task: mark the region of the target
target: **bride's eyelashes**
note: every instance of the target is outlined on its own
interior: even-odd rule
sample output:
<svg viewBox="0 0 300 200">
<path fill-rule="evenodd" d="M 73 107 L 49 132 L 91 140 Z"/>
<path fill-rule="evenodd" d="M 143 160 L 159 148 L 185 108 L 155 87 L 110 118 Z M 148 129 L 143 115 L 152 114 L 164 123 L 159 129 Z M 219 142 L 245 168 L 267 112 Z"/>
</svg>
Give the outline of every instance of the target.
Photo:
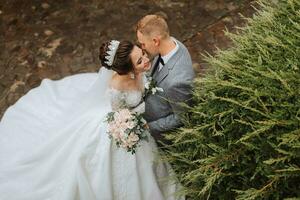
<svg viewBox="0 0 300 200">
<path fill-rule="evenodd" d="M 142 60 L 142 57 L 140 57 L 137 63 L 138 65 L 141 64 Z"/>
<path fill-rule="evenodd" d="M 143 54 L 143 56 L 139 58 L 138 62 L 137 63 L 138 65 L 142 63 L 143 59 L 145 56 L 145 54 Z M 144 58 L 144 60 L 145 60 L 145 59 Z"/>
</svg>

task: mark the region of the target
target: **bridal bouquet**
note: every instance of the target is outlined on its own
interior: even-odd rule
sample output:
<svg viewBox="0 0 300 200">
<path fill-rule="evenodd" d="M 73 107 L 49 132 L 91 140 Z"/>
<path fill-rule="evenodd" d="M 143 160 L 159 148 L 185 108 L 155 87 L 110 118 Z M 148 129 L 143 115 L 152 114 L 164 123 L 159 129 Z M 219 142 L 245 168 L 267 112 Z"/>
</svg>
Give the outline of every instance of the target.
<svg viewBox="0 0 300 200">
<path fill-rule="evenodd" d="M 133 154 L 136 152 L 136 148 L 138 147 L 139 141 L 144 140 L 148 141 L 147 133 L 146 122 L 140 114 L 131 111 L 127 109 L 122 109 L 117 111 L 108 113 L 106 120 L 108 123 L 108 133 L 110 138 L 114 140 L 115 140 L 117 146 L 125 149 Z"/>
</svg>

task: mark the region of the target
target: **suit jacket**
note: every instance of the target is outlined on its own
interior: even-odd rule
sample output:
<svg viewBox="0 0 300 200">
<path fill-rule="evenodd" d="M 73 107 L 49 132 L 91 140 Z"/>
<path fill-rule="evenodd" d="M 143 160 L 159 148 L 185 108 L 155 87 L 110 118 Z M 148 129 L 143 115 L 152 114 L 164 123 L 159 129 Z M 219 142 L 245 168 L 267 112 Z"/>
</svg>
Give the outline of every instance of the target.
<svg viewBox="0 0 300 200">
<path fill-rule="evenodd" d="M 158 68 L 153 75 L 153 79 L 157 82 L 157 87 L 163 88 L 164 92 L 158 92 L 153 95 L 146 96 L 145 103 L 146 108 L 145 110 L 144 117 L 148 123 L 152 136 L 157 140 L 163 140 L 162 133 L 169 131 L 182 125 L 179 115 L 184 112 L 184 108 L 179 104 L 183 102 L 188 103 L 192 96 L 192 86 L 195 75 L 194 71 L 192 67 L 192 63 L 190 55 L 186 47 L 180 42 L 174 38 L 179 46 L 177 51 L 169 60 L 163 67 L 159 72 Z M 152 61 L 152 67 L 150 71 L 154 69 L 154 66 L 157 62 L 158 56 Z"/>
</svg>

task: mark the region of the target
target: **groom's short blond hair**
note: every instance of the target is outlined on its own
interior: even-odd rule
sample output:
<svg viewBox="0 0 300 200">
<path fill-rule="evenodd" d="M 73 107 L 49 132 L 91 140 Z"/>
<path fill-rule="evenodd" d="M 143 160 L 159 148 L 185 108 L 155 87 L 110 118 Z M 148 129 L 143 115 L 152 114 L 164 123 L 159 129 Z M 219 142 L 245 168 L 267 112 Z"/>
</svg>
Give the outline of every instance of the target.
<svg viewBox="0 0 300 200">
<path fill-rule="evenodd" d="M 151 36 L 158 35 L 162 37 L 162 38 L 166 38 L 169 37 L 169 30 L 168 25 L 164 18 L 162 16 L 156 15 L 147 15 L 142 18 L 142 19 L 138 21 L 136 28 L 136 31 L 138 31 L 145 35 Z"/>
</svg>

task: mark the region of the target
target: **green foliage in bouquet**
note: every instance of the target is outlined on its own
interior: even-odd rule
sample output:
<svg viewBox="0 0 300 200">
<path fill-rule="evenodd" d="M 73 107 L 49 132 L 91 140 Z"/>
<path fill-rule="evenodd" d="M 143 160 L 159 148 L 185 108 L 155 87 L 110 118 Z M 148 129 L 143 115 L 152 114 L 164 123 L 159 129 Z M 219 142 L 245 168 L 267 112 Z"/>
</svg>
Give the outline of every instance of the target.
<svg viewBox="0 0 300 200">
<path fill-rule="evenodd" d="M 250 20 L 247 27 L 241 29 L 240 34 L 233 34 L 227 33 L 233 42 L 233 47 L 224 51 L 220 51 L 216 57 L 208 56 L 206 58 L 213 69 L 205 78 L 196 78 L 195 83 L 194 99 L 195 104 L 190 110 L 191 116 L 182 129 L 166 135 L 168 139 L 172 140 L 174 144 L 167 147 L 164 158 L 171 163 L 184 187 L 184 190 L 190 199 L 236 199 L 240 200 L 269 199 L 300 199 L 300 193 L 300 0 L 279 0 L 275 1 L 260 1 L 260 11 Z"/>
</svg>

